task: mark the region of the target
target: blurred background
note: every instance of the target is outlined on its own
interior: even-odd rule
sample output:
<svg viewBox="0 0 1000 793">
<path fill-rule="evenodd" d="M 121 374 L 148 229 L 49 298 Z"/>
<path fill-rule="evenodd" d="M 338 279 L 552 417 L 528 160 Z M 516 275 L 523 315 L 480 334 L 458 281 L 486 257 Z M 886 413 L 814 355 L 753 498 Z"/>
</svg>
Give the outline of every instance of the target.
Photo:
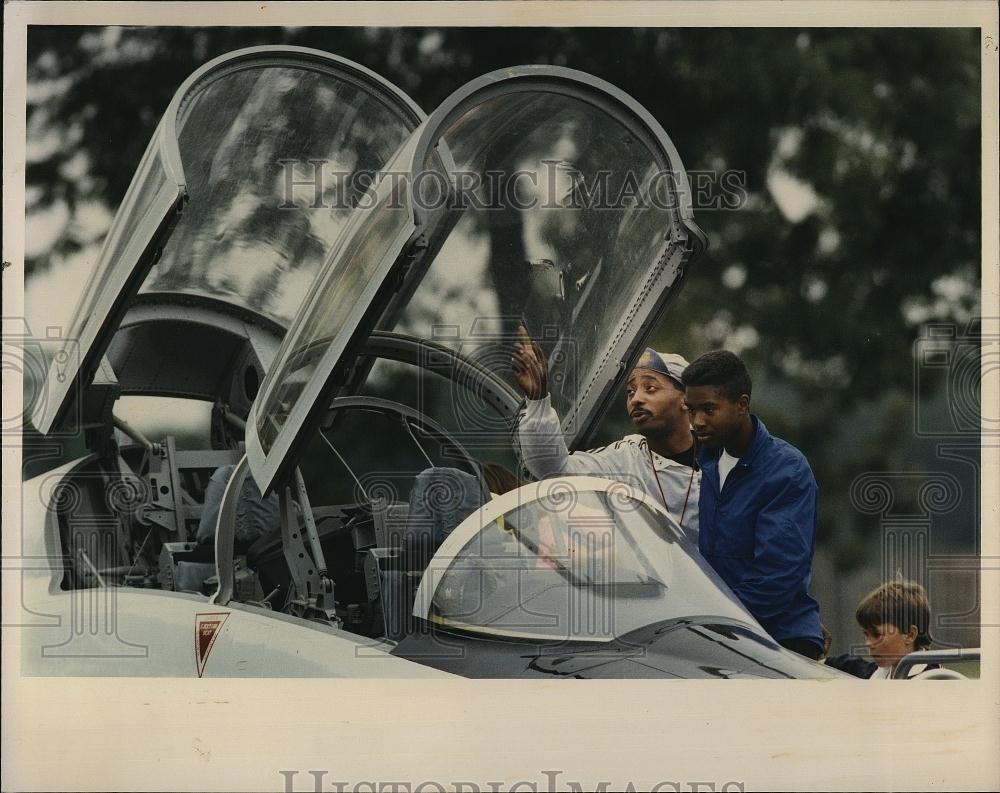
<svg viewBox="0 0 1000 793">
<path fill-rule="evenodd" d="M 979 646 L 980 359 L 995 377 L 997 350 L 980 339 L 980 44 L 975 29 L 853 29 L 225 28 L 30 27 L 28 37 L 26 212 L 26 321 L 36 336 L 49 327 L 66 327 L 114 214 L 156 124 L 176 89 L 193 70 L 217 55 L 249 45 L 286 43 L 325 49 L 370 67 L 406 91 L 427 112 L 468 80 L 497 68 L 524 63 L 557 64 L 587 71 L 627 91 L 648 109 L 671 136 L 689 172 L 737 173 L 747 198 L 739 208 L 707 202 L 695 214 L 711 245 L 653 337 L 653 347 L 693 357 L 722 346 L 744 356 L 754 377 L 753 406 L 772 432 L 805 452 L 821 488 L 820 519 L 813 588 L 839 653 L 861 644 L 853 607 L 867 591 L 900 572 L 917 578 L 929 588 L 940 643 Z M 624 409 L 602 429 L 605 441 L 631 432 Z M 25 475 L 40 441 L 26 436 Z M 996 407 L 981 418 L 996 425 Z"/>
</svg>

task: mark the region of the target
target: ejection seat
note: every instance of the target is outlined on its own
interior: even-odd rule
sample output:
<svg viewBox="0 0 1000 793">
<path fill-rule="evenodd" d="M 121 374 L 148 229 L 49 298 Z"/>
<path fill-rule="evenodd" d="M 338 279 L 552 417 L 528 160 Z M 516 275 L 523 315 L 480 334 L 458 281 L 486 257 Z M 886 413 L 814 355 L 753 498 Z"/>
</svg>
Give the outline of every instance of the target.
<svg viewBox="0 0 1000 793">
<path fill-rule="evenodd" d="M 381 520 L 385 530 L 380 540 L 386 542 L 385 546 L 370 549 L 366 558 L 366 581 L 369 586 L 369 601 L 381 618 L 383 631 L 386 638 L 397 642 L 415 629 L 412 610 L 417 588 L 427 565 L 437 549 L 457 526 L 487 501 L 489 495 L 482 478 L 458 469 L 446 467 L 431 467 L 417 474 L 407 506 L 392 504 L 382 512 Z"/>
</svg>

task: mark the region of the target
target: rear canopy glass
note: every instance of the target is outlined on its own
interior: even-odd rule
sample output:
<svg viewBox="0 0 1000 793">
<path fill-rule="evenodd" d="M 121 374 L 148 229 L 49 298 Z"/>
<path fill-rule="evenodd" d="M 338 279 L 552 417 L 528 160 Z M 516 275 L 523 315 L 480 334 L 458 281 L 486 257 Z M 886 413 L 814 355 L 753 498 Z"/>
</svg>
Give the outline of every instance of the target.
<svg viewBox="0 0 1000 793">
<path fill-rule="evenodd" d="M 309 298 L 311 302 L 294 324 L 283 342 L 278 360 L 265 379 L 260 396 L 251 413 L 259 442 L 265 454 L 270 451 L 296 405 L 301 411 L 309 400 L 301 400 L 306 387 L 319 388 L 322 384 L 313 377 L 323 357 L 329 353 L 341 330 L 354 327 L 359 321 L 379 284 L 375 275 L 389 251 L 397 248 L 413 224 L 403 189 L 389 180 L 382 180 L 372 195 L 372 206 L 355 211 L 347 237 L 326 265 Z"/>
<path fill-rule="evenodd" d="M 159 262 L 142 286 L 142 292 L 179 292 L 211 296 L 249 309 L 287 328 L 373 173 L 383 167 L 413 127 L 377 94 L 334 73 L 302 66 L 257 66 L 220 77 L 190 100 L 179 123 L 178 143 L 191 199 Z"/>
<path fill-rule="evenodd" d="M 424 115 L 399 89 L 356 64 L 319 51 L 293 47 L 260 47 L 229 53 L 204 66 L 184 82 L 161 119 L 112 224 L 87 289 L 74 314 L 68 341 L 51 365 L 49 398 L 39 402 L 32 421 L 43 434 L 66 424 L 79 390 L 87 386 L 125 311 L 140 290 L 148 295 L 178 293 L 221 300 L 286 328 L 343 227 L 353 205 L 369 184 L 368 173 L 380 169 Z"/>
<path fill-rule="evenodd" d="M 70 408 L 87 373 L 96 370 L 99 358 L 110 338 L 114 315 L 122 309 L 129 288 L 136 289 L 136 269 L 167 224 L 172 212 L 180 205 L 183 195 L 179 174 L 160 144 L 164 124 L 162 119 L 153 140 L 144 154 L 105 240 L 94 272 L 72 318 L 67 340 L 52 361 L 45 384 L 51 389 L 46 399 L 37 401 L 32 423 L 43 434 L 64 429 L 73 434 L 78 413 Z"/>
</svg>

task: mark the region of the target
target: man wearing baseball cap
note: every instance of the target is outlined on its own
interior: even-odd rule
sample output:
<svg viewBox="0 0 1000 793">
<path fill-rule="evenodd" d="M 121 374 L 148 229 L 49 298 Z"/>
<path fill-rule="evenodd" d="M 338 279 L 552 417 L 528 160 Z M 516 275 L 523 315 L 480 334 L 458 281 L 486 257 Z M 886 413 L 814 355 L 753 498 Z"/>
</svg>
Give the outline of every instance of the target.
<svg viewBox="0 0 1000 793">
<path fill-rule="evenodd" d="M 681 376 L 688 363 L 682 356 L 646 349 L 629 375 L 626 391 L 626 409 L 638 432 L 602 448 L 570 454 L 564 442 L 559 419 L 550 403 L 547 362 L 541 350 L 522 327 L 511 359 L 516 380 L 527 397 L 527 408 L 518 428 L 522 460 L 530 472 L 539 479 L 563 475 L 590 475 L 619 479 L 643 491 L 666 508 L 671 517 L 689 534 L 697 534 L 700 475 L 695 463 L 694 439 L 689 424 Z"/>
</svg>

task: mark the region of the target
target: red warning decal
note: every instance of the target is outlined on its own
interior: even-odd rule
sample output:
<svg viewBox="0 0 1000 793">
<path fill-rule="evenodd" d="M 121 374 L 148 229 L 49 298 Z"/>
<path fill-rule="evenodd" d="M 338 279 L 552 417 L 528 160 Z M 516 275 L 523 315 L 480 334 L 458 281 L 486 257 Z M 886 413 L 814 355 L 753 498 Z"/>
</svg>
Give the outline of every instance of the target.
<svg viewBox="0 0 1000 793">
<path fill-rule="evenodd" d="M 213 647 L 219 632 L 229 615 L 228 611 L 218 613 L 202 613 L 196 614 L 195 646 L 198 677 L 202 678 L 208 657 Z"/>
</svg>

